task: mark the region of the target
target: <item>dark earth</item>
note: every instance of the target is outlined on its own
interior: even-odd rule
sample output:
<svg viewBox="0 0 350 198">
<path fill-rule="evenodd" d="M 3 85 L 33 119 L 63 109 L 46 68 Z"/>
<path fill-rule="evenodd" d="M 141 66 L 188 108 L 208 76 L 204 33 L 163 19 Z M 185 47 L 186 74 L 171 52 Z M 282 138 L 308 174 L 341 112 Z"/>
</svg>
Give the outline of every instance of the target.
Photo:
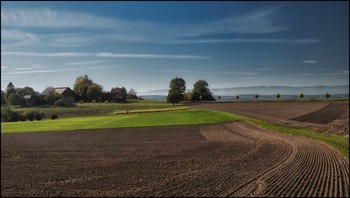
<svg viewBox="0 0 350 198">
<path fill-rule="evenodd" d="M 244 122 L 243 121 L 221 124 L 135 128 L 31 133 L 1 134 L 1 196 L 174 196 L 241 196 L 334 197 L 349 197 L 349 161 L 329 146 L 309 139 L 264 130 Z M 323 114 L 331 108 L 342 109 L 328 102 L 321 102 L 314 105 L 295 104 L 281 103 L 276 107 L 257 102 L 249 103 L 210 104 L 204 104 L 192 106 L 233 112 L 271 120 L 276 122 L 305 123 L 309 120 L 314 121 L 318 113 Z M 343 112 L 336 116 L 330 115 L 330 123 L 342 118 Z M 309 123 L 319 125 L 323 123 Z M 268 108 L 270 112 L 264 113 Z"/>
</svg>

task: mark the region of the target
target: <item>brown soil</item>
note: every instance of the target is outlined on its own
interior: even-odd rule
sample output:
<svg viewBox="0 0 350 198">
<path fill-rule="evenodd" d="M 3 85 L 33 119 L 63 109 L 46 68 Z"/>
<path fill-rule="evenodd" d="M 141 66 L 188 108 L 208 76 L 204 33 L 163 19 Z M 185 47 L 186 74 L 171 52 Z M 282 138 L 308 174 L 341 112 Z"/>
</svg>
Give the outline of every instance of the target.
<svg viewBox="0 0 350 198">
<path fill-rule="evenodd" d="M 331 102 L 325 101 L 271 101 L 261 101 L 259 102 L 246 102 L 224 103 L 190 103 L 187 105 L 197 108 L 211 109 L 229 112 L 275 123 L 283 124 L 300 127 L 303 127 L 315 130 L 319 132 L 345 135 L 349 135 L 349 101 L 335 101 Z"/>
<path fill-rule="evenodd" d="M 8 196 L 289 196 L 327 196 L 345 197 L 349 196 L 349 163 L 335 151 L 326 145 L 310 140 L 264 130 L 242 122 L 235 122 L 225 124 L 164 127 L 157 127 L 59 132 L 11 134 L 1 134 L 1 196 Z"/>
</svg>

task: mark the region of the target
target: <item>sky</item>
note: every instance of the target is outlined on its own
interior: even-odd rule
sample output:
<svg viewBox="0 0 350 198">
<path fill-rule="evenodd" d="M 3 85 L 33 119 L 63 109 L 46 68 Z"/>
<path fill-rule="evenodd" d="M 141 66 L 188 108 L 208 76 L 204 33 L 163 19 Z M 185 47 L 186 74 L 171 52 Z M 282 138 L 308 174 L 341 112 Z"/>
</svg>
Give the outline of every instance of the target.
<svg viewBox="0 0 350 198">
<path fill-rule="evenodd" d="M 209 88 L 219 88 L 257 86 L 318 86 L 349 85 L 349 2 L 323 2 L 276 2 L 260 1 L 250 2 L 139 2 L 64 2 L 7 2 L 1 1 L 1 89 L 5 90 L 10 81 L 17 87 L 29 86 L 40 92 L 49 86 L 58 87 L 67 86 L 72 88 L 77 77 L 87 74 L 94 82 L 103 86 L 104 90 L 110 91 L 112 87 L 134 88 L 139 94 L 152 90 L 168 89 L 170 80 L 178 76 L 184 79 L 188 89 L 192 89 L 194 83 L 201 78 L 209 83 Z"/>
</svg>

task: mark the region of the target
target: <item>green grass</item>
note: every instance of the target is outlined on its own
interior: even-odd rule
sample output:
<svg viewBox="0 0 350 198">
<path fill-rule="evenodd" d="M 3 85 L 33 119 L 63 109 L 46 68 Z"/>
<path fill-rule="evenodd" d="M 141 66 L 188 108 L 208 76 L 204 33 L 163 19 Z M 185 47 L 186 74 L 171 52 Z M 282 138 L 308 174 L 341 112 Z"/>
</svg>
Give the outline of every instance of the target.
<svg viewBox="0 0 350 198">
<path fill-rule="evenodd" d="M 193 109 L 187 109 L 189 110 L 171 111 L 147 113 L 123 114 L 108 116 L 94 116 L 71 118 L 65 118 L 54 120 L 50 120 L 18 122 L 1 122 L 1 133 L 7 133 L 32 132 L 57 131 L 63 131 L 81 129 L 92 129 L 115 128 L 136 127 L 155 126 L 178 125 L 205 124 L 227 122 L 237 120 L 235 115 L 217 111 Z"/>
<path fill-rule="evenodd" d="M 16 111 L 20 111 L 24 112 L 30 110 L 38 111 L 44 113 L 48 119 L 53 113 L 59 116 L 59 118 L 73 117 L 88 116 L 112 115 L 116 111 L 129 111 L 134 110 L 153 109 L 174 108 L 178 108 L 181 104 L 172 105 L 165 102 L 157 101 L 132 101 L 134 102 L 118 103 L 83 103 L 81 104 L 77 103 L 75 107 L 42 107 L 20 108 L 11 108 Z"/>
<path fill-rule="evenodd" d="M 169 111 L 173 111 L 184 110 L 189 109 L 189 107 L 183 106 L 179 106 L 177 107 L 167 108 L 163 108 L 147 109 L 143 109 L 127 110 L 118 110 L 113 113 L 116 114 L 122 114 L 139 113 L 147 113 L 158 112 Z"/>
</svg>

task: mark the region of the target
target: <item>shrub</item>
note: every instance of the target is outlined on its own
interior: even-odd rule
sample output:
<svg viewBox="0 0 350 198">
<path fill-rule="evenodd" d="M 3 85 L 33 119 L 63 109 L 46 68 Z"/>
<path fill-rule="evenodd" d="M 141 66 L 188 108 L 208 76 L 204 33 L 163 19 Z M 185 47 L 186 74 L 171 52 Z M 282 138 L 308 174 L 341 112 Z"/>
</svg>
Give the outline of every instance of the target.
<svg viewBox="0 0 350 198">
<path fill-rule="evenodd" d="M 30 121 L 33 121 L 35 119 L 35 115 L 34 111 L 29 111 L 31 112 L 26 112 L 25 114 L 26 118 Z"/>
<path fill-rule="evenodd" d="M 53 114 L 49 117 L 53 120 L 54 120 L 58 118 L 59 117 L 55 114 Z"/>
<path fill-rule="evenodd" d="M 43 119 L 44 115 L 44 114 L 39 112 L 33 111 L 29 111 L 25 113 L 26 118 L 30 121 L 36 120 L 35 119 L 39 121 Z"/>
<path fill-rule="evenodd" d="M 7 108 L 5 109 L 1 109 L 1 122 L 12 122 L 19 121 L 21 117 L 21 114 L 17 112 L 12 110 L 12 109 Z"/>
<path fill-rule="evenodd" d="M 44 115 L 40 113 L 36 113 L 35 115 L 35 119 L 38 121 L 42 120 L 43 116 Z"/>
<path fill-rule="evenodd" d="M 25 114 L 20 114 L 19 120 L 22 121 L 26 121 L 27 118 Z"/>
</svg>

